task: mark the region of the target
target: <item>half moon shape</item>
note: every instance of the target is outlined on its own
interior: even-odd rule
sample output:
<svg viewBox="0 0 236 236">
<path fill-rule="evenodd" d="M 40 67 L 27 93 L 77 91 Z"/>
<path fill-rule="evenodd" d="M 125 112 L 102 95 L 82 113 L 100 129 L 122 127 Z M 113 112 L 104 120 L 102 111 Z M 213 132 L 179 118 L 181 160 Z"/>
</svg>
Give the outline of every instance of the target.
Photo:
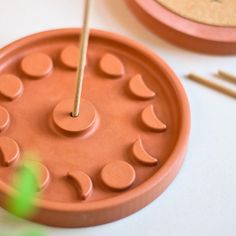
<svg viewBox="0 0 236 236">
<path fill-rule="evenodd" d="M 155 97 L 156 93 L 149 88 L 148 88 L 143 79 L 141 75 L 139 74 L 137 74 L 137 75 L 130 79 L 129 84 L 129 89 L 132 94 L 139 98 L 144 99 L 150 99 Z"/>
<path fill-rule="evenodd" d="M 75 187 L 79 194 L 81 199 L 85 200 L 88 198 L 92 191 L 93 187 L 92 181 L 90 177 L 88 175 L 81 171 L 75 171 L 73 172 L 69 172 L 67 175 L 68 179 L 69 179 L 73 182 Z"/>
<path fill-rule="evenodd" d="M 158 160 L 152 156 L 147 152 L 143 146 L 143 144 L 141 138 L 138 138 L 135 142 L 132 147 L 132 153 L 135 159 L 135 160 L 144 165 L 149 166 L 154 166 L 158 164 Z"/>
<path fill-rule="evenodd" d="M 148 128 L 154 131 L 159 132 L 165 131 L 167 128 L 167 126 L 159 119 L 155 113 L 153 105 L 149 105 L 149 106 L 145 108 L 142 112 L 141 117 L 141 119 L 144 125 Z"/>
</svg>

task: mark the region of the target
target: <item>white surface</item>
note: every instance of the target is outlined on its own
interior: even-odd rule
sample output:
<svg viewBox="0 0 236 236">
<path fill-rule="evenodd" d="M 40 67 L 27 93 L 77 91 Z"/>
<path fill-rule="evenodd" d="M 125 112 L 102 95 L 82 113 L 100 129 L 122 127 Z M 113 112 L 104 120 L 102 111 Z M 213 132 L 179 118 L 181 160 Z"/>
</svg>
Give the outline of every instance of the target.
<svg viewBox="0 0 236 236">
<path fill-rule="evenodd" d="M 191 106 L 192 116 L 192 129 L 188 155 L 180 173 L 169 189 L 155 201 L 144 209 L 133 215 L 117 222 L 97 227 L 80 229 L 56 229 L 40 226 L 49 236 L 80 235 L 86 236 L 123 235 L 136 236 L 140 235 L 159 236 L 182 236 L 186 235 L 197 236 L 225 236 L 236 236 L 236 154 L 235 150 L 236 142 L 236 100 L 227 97 L 189 81 L 181 79 L 188 94 Z M 92 27 L 116 32 L 127 36 L 142 43 L 161 56 L 174 70 L 180 77 L 191 71 L 209 76 L 220 68 L 236 72 L 236 57 L 216 57 L 197 54 L 180 49 L 159 39 L 139 23 L 127 7 L 123 0 L 96 0 L 93 12 Z M 29 0 L 0 0 L 0 26 L 1 32 L 0 43 L 1 47 L 23 36 L 39 31 L 55 28 L 81 26 L 81 20 L 82 0 L 43 0 L 39 1 Z M 0 210 L 0 235 L 17 235 L 30 228 L 34 224 L 21 220 L 17 223 L 12 222 L 5 211 Z"/>
</svg>

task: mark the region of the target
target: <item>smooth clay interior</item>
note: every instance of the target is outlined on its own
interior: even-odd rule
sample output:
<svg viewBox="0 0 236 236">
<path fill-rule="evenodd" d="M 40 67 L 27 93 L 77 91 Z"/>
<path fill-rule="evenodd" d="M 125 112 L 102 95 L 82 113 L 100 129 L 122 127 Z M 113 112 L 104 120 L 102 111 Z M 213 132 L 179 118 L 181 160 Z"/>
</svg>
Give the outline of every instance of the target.
<svg viewBox="0 0 236 236">
<path fill-rule="evenodd" d="M 66 36 L 49 37 L 42 40 L 28 40 L 1 56 L 0 79 L 8 82 L 0 84 L 1 127 L 0 142 L 1 149 L 0 176 L 1 181 L 11 186 L 13 176 L 22 160 L 24 152 L 33 151 L 38 153 L 44 174 L 39 183 L 40 198 L 55 202 L 85 202 L 97 201 L 117 196 L 140 185 L 156 173 L 167 161 L 177 142 L 181 124 L 181 117 L 177 95 L 161 65 L 154 64 L 150 58 L 118 41 L 92 35 L 90 39 L 85 77 L 82 94 L 83 104 L 81 119 L 78 125 L 74 119 L 80 119 L 71 117 L 75 87 L 75 80 L 78 48 L 77 47 L 78 35 L 73 34 Z M 90 106 L 88 114 L 86 106 Z"/>
</svg>

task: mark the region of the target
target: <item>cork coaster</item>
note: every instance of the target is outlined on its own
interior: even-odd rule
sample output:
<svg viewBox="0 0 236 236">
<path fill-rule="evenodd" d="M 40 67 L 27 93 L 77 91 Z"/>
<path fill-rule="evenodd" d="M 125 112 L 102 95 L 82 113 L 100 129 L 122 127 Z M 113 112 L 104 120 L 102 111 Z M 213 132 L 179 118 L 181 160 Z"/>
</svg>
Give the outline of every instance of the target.
<svg viewBox="0 0 236 236">
<path fill-rule="evenodd" d="M 234 27 L 236 26 L 236 1 L 234 0 L 180 0 L 156 0 L 156 1 L 175 13 L 181 16 L 191 20 L 206 24 L 219 26 Z"/>
<path fill-rule="evenodd" d="M 226 55 L 236 54 L 236 18 L 234 12 L 236 12 L 236 1 L 232 0 L 217 0 L 219 1 L 201 0 L 197 1 L 191 0 L 135 0 L 127 0 L 127 4 L 141 22 L 160 37 L 161 37 L 170 42 L 184 48 L 203 53 Z"/>
</svg>

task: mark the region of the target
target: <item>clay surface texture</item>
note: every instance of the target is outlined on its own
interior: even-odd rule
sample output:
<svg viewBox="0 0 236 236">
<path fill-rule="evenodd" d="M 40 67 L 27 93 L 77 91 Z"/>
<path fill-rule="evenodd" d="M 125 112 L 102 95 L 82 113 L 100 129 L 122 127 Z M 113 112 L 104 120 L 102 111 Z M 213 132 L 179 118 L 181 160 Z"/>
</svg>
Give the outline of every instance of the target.
<svg viewBox="0 0 236 236">
<path fill-rule="evenodd" d="M 141 46 L 123 37 L 102 31 L 91 31 L 79 117 L 72 117 L 73 103 L 75 88 L 78 41 L 80 30 L 66 29 L 39 33 L 13 43 L 0 51 L 0 121 L 0 204 L 4 207 L 12 193 L 12 177 L 21 163 L 25 152 L 36 151 L 40 159 L 35 161 L 39 167 L 40 173 L 37 184 L 39 194 L 35 203 L 38 211 L 29 219 L 44 224 L 63 227 L 76 227 L 89 226 L 107 223 L 127 216 L 146 206 L 165 190 L 175 177 L 184 159 L 188 140 L 190 121 L 188 102 L 184 91 L 177 77 L 162 60 Z"/>
</svg>

